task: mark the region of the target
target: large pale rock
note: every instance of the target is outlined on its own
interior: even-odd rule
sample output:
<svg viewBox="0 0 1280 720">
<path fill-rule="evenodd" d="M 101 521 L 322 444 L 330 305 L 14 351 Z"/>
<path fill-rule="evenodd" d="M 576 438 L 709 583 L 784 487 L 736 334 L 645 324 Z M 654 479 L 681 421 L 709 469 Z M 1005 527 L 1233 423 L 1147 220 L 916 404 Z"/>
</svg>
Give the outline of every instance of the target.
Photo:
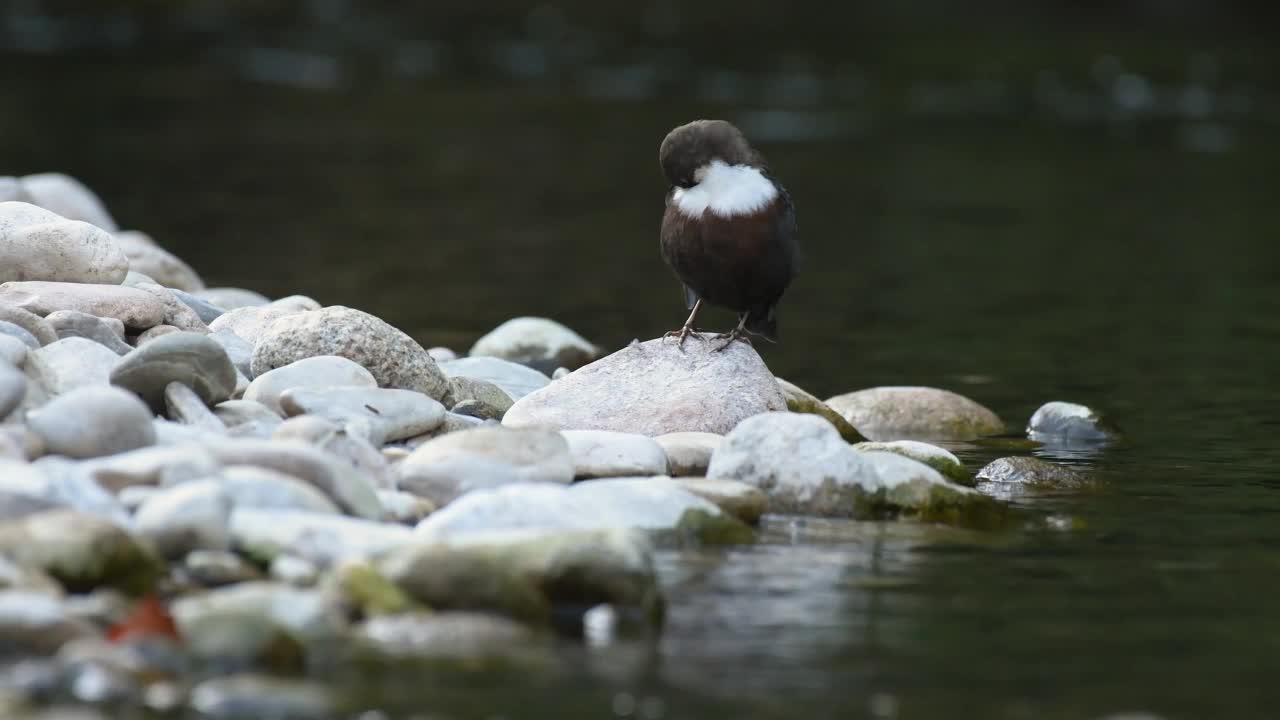
<svg viewBox="0 0 1280 720">
<path fill-rule="evenodd" d="M 904 386 L 871 388 L 829 398 L 826 402 L 868 439 L 876 441 L 906 439 L 942 441 L 962 441 L 1003 433 L 1003 422 L 992 411 L 961 395 L 937 388 Z"/>
<path fill-rule="evenodd" d="M 668 468 L 667 457 L 661 446 L 648 436 L 599 430 L 567 430 L 560 433 L 566 440 L 573 460 L 576 479 L 593 478 L 666 475 Z"/>
<path fill-rule="evenodd" d="M 343 559 L 377 557 L 412 541 L 414 531 L 401 525 L 341 516 L 302 511 L 249 508 L 236 508 L 231 514 L 231 530 L 234 547 L 267 564 L 281 554 L 297 555 L 323 568 Z"/>
<path fill-rule="evenodd" d="M 329 355 L 322 355 L 302 359 L 258 375 L 249 385 L 244 394 L 244 399 L 258 402 L 281 415 L 285 413 L 280 404 L 280 396 L 288 389 L 315 386 L 342 386 L 376 388 L 377 382 L 371 373 L 360 365 L 344 357 Z"/>
<path fill-rule="evenodd" d="M 80 387 L 109 385 L 111 371 L 119 364 L 121 357 L 108 347 L 88 339 L 77 337 L 69 337 L 54 342 L 28 354 L 26 369 L 31 378 L 37 382 L 51 395 L 59 395 Z"/>
<path fill-rule="evenodd" d="M 893 453 L 857 451 L 843 440 L 832 424 L 814 415 L 791 413 L 768 413 L 749 418 L 728 434 L 713 457 L 707 476 L 712 479 L 730 479 L 752 484 L 768 493 L 770 512 L 869 518 L 901 516 L 980 527 L 1000 525 L 1007 519 L 1003 508 L 978 492 L 949 482 L 928 465 Z"/>
<path fill-rule="evenodd" d="M 683 346 L 657 339 L 620 350 L 577 371 L 517 401 L 504 417 L 503 424 L 512 427 L 535 427 L 608 430 L 653 436 L 682 431 L 725 433 L 749 416 L 787 407 L 778 384 L 757 353 L 747 343 L 734 343 L 721 352 L 714 352 L 715 343 L 689 340 Z"/>
<path fill-rule="evenodd" d="M 469 493 L 424 519 L 414 530 L 419 536 L 454 537 L 471 533 L 521 529 L 564 530 L 623 528 L 662 533 L 688 534 L 703 540 L 744 539 L 750 535 L 741 524 L 726 515 L 714 504 L 685 490 L 671 478 L 622 478 L 581 482 L 569 487 L 543 483 L 520 483 Z"/>
<path fill-rule="evenodd" d="M 1090 485 L 1088 477 L 1070 466 L 1054 464 L 1032 456 L 1013 456 L 996 459 L 979 470 L 976 476 L 980 490 L 996 496 L 1006 496 L 1017 492 L 1016 487 L 1030 487 L 1041 489 L 1077 490 Z"/>
<path fill-rule="evenodd" d="M 0 283 L 0 303 L 18 306 L 42 317 L 59 310 L 74 310 L 102 317 L 116 318 L 130 328 L 143 330 L 162 323 L 166 313 L 165 303 L 144 290 L 119 285 L 34 281 Z"/>
<path fill-rule="evenodd" d="M 129 392 L 108 386 L 90 386 L 69 391 L 30 413 L 28 421 L 30 429 L 41 438 L 48 452 L 75 458 L 93 458 L 132 450 L 154 444 L 156 437 L 151 414 L 145 405 Z"/>
<path fill-rule="evenodd" d="M 379 570 L 415 598 L 433 609 L 490 611 L 535 624 L 549 624 L 557 609 L 579 613 L 598 604 L 608 604 L 639 619 L 657 622 L 664 603 L 654 570 L 650 545 L 642 533 L 624 530 L 526 530 L 468 534 L 447 541 L 429 537 L 392 553 L 378 564 Z"/>
<path fill-rule="evenodd" d="M 0 206 L 0 282 L 33 280 L 114 284 L 123 280 L 129 269 L 129 261 L 109 233 L 89 223 L 68 219 L 38 207 L 19 202 L 2 202 Z"/>
<path fill-rule="evenodd" d="M 599 350 L 571 329 L 555 321 L 539 317 L 520 317 L 506 321 L 479 339 L 470 350 L 470 356 L 492 356 L 531 366 L 549 373 L 560 367 L 575 369 L 599 357 Z"/>
<path fill-rule="evenodd" d="M 1098 444 L 1119 439 L 1122 435 L 1119 429 L 1103 415 L 1090 407 L 1074 403 L 1054 401 L 1045 404 L 1038 408 L 1029 420 L 1026 431 L 1029 438 L 1050 445 Z"/>
<path fill-rule="evenodd" d="M 404 333 L 370 314 L 342 306 L 334 306 L 287 316 L 275 321 L 255 346 L 252 367 L 255 376 L 304 358 L 322 355 L 336 355 L 345 357 L 368 369 L 382 387 L 416 390 L 447 404 L 449 388 L 447 379 L 424 349 Z"/>
<path fill-rule="evenodd" d="M 190 387 L 206 405 L 213 405 L 228 399 L 234 390 L 236 383 L 235 369 L 222 346 L 207 335 L 187 332 L 178 332 L 165 335 L 135 349 L 122 359 L 110 374 L 111 383 L 134 392 L 156 411 L 165 409 L 165 387 L 174 382 Z"/>
<path fill-rule="evenodd" d="M 768 507 L 768 499 L 765 493 L 757 487 L 737 481 L 699 477 L 684 477 L 674 479 L 679 487 L 714 504 L 724 512 L 746 523 L 756 525 Z"/>
<path fill-rule="evenodd" d="M 164 567 L 158 557 L 116 524 L 92 515 L 66 510 L 49 510 L 28 515 L 15 520 L 0 522 L 0 552 L 22 565 L 42 570 L 61 582 L 64 587 L 73 592 L 86 592 L 100 586 L 114 587 L 133 593 L 142 592 L 152 587 Z"/>
<path fill-rule="evenodd" d="M 386 442 L 400 440 L 436 430 L 444 420 L 445 408 L 439 402 L 419 392 L 398 389 L 326 386 L 289 388 L 280 397 L 281 406 L 289 416 L 306 414 L 327 419 L 341 427 L 357 426 L 366 433 L 369 441 L 378 447 Z"/>
<path fill-rule="evenodd" d="M 701 432 L 676 432 L 658 436 L 654 439 L 664 451 L 667 457 L 669 473 L 673 476 L 704 476 L 709 465 L 712 455 L 723 439 L 723 435 Z"/>
<path fill-rule="evenodd" d="M 421 445 L 408 457 L 392 467 L 400 488 L 428 498 L 442 507 L 458 496 L 480 488 L 489 488 L 512 483 L 541 482 L 567 484 L 574 479 L 574 467 L 568 444 L 559 433 L 541 430 L 515 430 L 498 426 L 489 426 L 460 431 L 438 437 Z"/>
<path fill-rule="evenodd" d="M 24 198 L 34 204 L 66 218 L 84 221 L 108 232 L 114 232 L 118 229 L 115 221 L 97 195 L 80 181 L 66 174 L 50 172 L 23 176 L 19 181 Z"/>
<path fill-rule="evenodd" d="M 550 378 L 541 372 L 517 363 L 493 357 L 469 357 L 439 362 L 440 369 L 449 377 L 454 379 L 465 378 L 489 382 L 500 388 L 515 400 L 550 384 Z"/>
<path fill-rule="evenodd" d="M 229 498 L 233 508 L 249 508 L 263 510 L 288 510 L 337 515 L 341 513 L 336 504 L 325 494 L 310 484 L 291 476 L 268 468 L 245 465 L 233 465 L 223 469 L 215 479 Z"/>
<path fill-rule="evenodd" d="M 137 231 L 123 231 L 115 234 L 116 243 L 128 258 L 128 268 L 148 275 L 162 286 L 179 289 L 188 292 L 196 292 L 204 289 L 204 284 L 200 277 L 188 264 L 159 246 L 147 234 Z"/>
</svg>

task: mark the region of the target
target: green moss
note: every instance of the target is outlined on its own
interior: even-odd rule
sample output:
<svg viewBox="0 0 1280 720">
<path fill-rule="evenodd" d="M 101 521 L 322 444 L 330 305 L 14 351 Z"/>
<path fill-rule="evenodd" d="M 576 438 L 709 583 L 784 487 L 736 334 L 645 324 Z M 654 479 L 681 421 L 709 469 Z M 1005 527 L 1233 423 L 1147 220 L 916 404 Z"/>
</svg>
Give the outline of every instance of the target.
<svg viewBox="0 0 1280 720">
<path fill-rule="evenodd" d="M 372 566 L 363 562 L 348 562 L 334 569 L 330 577 L 340 595 L 351 606 L 357 609 L 362 616 L 369 616 L 426 610 L 402 589 L 384 577 Z"/>
<path fill-rule="evenodd" d="M 776 378 L 786 400 L 787 406 L 791 412 L 813 414 L 817 415 L 826 419 L 834 425 L 844 440 L 851 443 L 857 443 L 867 441 L 846 419 L 823 401 L 799 387 L 781 378 Z"/>
<path fill-rule="evenodd" d="M 688 538 L 707 545 L 747 544 L 753 542 L 754 534 L 750 526 L 739 519 L 723 512 L 715 514 L 699 509 L 689 509 L 682 514 L 674 532 L 684 538 Z"/>
</svg>

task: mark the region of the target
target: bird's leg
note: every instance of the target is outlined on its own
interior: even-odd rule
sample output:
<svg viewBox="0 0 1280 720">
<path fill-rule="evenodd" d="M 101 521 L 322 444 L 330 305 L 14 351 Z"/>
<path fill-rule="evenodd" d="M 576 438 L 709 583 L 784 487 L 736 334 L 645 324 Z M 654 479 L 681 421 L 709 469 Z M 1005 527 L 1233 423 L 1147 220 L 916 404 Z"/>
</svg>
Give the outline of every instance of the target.
<svg viewBox="0 0 1280 720">
<path fill-rule="evenodd" d="M 723 351 L 736 341 L 746 342 L 749 346 L 752 344 L 745 326 L 748 317 L 748 313 L 741 313 L 738 325 L 730 332 L 717 335 L 714 339 L 726 339 L 723 344 L 714 349 L 715 352 Z"/>
<path fill-rule="evenodd" d="M 695 303 L 688 318 L 682 327 L 678 330 L 668 332 L 663 335 L 663 341 L 671 337 L 678 337 L 678 347 L 682 347 L 684 340 L 691 335 L 702 339 L 697 333 L 694 327 L 694 323 L 699 312 L 702 306 L 703 301 L 700 297 Z"/>
</svg>

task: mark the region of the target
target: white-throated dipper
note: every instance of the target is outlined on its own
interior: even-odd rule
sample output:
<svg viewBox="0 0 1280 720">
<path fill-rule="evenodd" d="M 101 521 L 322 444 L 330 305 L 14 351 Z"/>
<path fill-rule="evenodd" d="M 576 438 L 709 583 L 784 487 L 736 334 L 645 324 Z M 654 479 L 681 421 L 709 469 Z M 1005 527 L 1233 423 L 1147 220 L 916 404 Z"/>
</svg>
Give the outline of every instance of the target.
<svg viewBox="0 0 1280 720">
<path fill-rule="evenodd" d="M 771 174 L 763 157 L 752 148 L 740 130 L 724 120 L 698 120 L 673 129 L 662 142 L 659 154 L 661 169 L 673 187 L 668 194 L 660 238 L 662 256 L 681 281 L 690 315 L 681 329 L 667 333 L 665 337 L 678 336 L 680 345 L 695 331 L 694 322 L 704 302 L 738 312 L 740 321 L 734 329 L 717 337 L 726 339 L 720 350 L 749 333 L 777 340 L 776 305 L 798 271 L 800 256 L 794 209 L 788 193 Z"/>
</svg>

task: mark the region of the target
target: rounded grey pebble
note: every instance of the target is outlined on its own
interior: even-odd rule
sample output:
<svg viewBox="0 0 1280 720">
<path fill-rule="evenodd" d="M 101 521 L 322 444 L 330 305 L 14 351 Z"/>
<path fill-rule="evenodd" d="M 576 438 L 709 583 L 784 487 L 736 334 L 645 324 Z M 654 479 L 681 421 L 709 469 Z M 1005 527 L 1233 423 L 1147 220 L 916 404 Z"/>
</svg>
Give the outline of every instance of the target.
<svg viewBox="0 0 1280 720">
<path fill-rule="evenodd" d="M 0 363 L 0 421 L 20 405 L 27 393 L 28 383 L 26 375 L 16 368 L 6 363 Z"/>
<path fill-rule="evenodd" d="M 170 287 L 168 288 L 176 298 L 195 312 L 202 322 L 208 324 L 227 311 L 215 304 L 194 295 L 184 290 Z"/>
<path fill-rule="evenodd" d="M 105 321 L 96 316 L 73 310 L 64 310 L 51 313 L 45 318 L 54 328 L 61 340 L 70 337 L 80 337 L 100 343 L 122 356 L 133 350 Z"/>
<path fill-rule="evenodd" d="M 14 323 L 8 321 L 0 320 L 0 335 L 10 337 L 19 341 L 27 347 L 31 349 L 38 349 L 41 345 L 34 335 L 24 328 Z"/>
<path fill-rule="evenodd" d="M 160 337 L 126 355 L 110 374 L 111 384 L 131 390 L 146 401 L 153 410 L 161 411 L 165 408 L 164 389 L 171 382 L 178 382 L 188 386 L 209 406 L 230 398 L 236 386 L 235 369 L 222 346 L 208 336 L 196 333 L 178 332 Z"/>
<path fill-rule="evenodd" d="M 25 363 L 29 346 L 19 339 L 10 335 L 0 333 L 0 363 L 4 363 L 15 367 L 22 367 Z"/>
<path fill-rule="evenodd" d="M 42 317 L 23 308 L 0 302 L 0 321 L 11 323 L 22 328 L 32 335 L 41 346 L 57 341 L 58 337 L 52 326 Z"/>
<path fill-rule="evenodd" d="M 75 458 L 91 458 L 114 454 L 152 445 L 156 438 L 150 410 L 136 396 L 122 389 L 108 386 L 86 386 L 69 391 L 30 413 L 27 424 L 44 442 L 47 452 Z"/>
</svg>

